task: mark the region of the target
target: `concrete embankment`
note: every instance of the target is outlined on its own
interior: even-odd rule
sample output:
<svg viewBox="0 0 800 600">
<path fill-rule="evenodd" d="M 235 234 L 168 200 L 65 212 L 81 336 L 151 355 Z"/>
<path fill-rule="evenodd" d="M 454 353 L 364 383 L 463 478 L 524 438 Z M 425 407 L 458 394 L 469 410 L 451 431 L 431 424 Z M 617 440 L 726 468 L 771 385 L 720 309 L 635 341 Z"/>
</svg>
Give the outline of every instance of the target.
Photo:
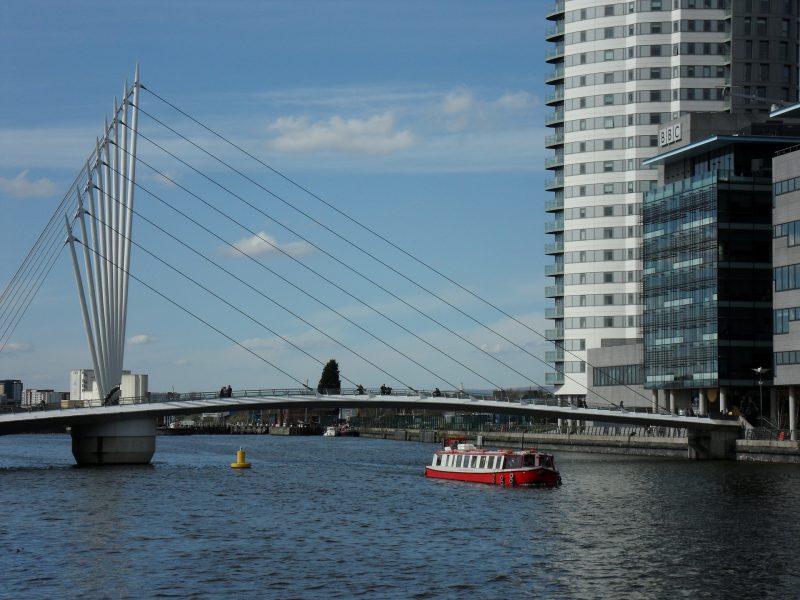
<svg viewBox="0 0 800 600">
<path fill-rule="evenodd" d="M 763 462 L 789 463 L 800 464 L 800 442 L 795 441 L 751 440 L 743 439 L 736 441 L 736 460 L 744 461 Z"/>
<path fill-rule="evenodd" d="M 481 435 L 484 445 L 520 448 L 534 448 L 550 451 L 568 451 L 686 458 L 688 450 L 688 442 L 686 437 L 644 437 L 630 434 L 614 435 L 606 435 L 516 432 L 485 432 L 439 431 L 360 428 L 361 436 L 368 437 L 436 443 L 450 437 L 462 437 L 472 440 Z"/>
</svg>

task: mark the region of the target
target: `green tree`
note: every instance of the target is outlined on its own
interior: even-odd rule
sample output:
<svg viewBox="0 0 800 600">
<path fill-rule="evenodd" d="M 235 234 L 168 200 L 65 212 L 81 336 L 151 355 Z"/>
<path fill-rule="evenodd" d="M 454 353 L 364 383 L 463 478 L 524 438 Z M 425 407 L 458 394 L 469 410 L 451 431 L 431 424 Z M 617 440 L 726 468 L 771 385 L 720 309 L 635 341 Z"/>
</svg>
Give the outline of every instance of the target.
<svg viewBox="0 0 800 600">
<path fill-rule="evenodd" d="M 318 393 L 339 394 L 341 390 L 341 383 L 338 364 L 336 360 L 332 359 L 324 366 L 317 388 Z"/>
</svg>

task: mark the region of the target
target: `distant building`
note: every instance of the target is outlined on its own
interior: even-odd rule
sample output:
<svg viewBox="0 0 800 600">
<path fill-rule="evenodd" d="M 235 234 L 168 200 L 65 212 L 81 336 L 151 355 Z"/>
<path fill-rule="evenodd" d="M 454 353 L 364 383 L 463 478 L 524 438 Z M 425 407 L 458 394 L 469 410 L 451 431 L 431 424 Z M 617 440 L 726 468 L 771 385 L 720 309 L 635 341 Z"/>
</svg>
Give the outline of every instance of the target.
<svg viewBox="0 0 800 600">
<path fill-rule="evenodd" d="M 60 400 L 60 395 L 52 389 L 26 389 L 24 391 L 22 403 L 23 406 L 39 406 L 43 404 L 47 405 L 58 404 Z"/>
<path fill-rule="evenodd" d="M 23 384 L 21 380 L 0 380 L 0 401 L 4 404 L 14 404 L 19 406 L 22 402 Z"/>
<path fill-rule="evenodd" d="M 93 369 L 75 369 L 70 372 L 70 400 L 73 404 L 82 402 L 88 405 L 100 405 L 103 400 L 99 395 L 95 373 Z M 119 397 L 125 399 L 145 398 L 148 393 L 148 374 L 133 374 L 127 371 L 123 371 Z"/>
</svg>

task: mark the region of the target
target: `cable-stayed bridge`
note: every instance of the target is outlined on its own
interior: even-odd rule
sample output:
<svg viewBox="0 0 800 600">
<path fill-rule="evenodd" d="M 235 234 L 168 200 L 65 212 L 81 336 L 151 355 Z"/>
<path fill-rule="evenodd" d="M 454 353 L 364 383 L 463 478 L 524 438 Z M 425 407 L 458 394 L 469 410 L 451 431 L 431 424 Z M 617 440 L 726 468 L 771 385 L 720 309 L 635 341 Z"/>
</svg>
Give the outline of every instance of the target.
<svg viewBox="0 0 800 600">
<path fill-rule="evenodd" d="M 485 314 L 464 306 L 479 305 L 529 337 L 547 338 L 534 328 L 280 172 L 142 83 L 137 69 L 132 85 L 125 84 L 122 96 L 89 157 L 20 269 L 0 296 L 0 353 L 5 347 L 60 254 L 67 240 L 99 398 L 104 406 L 0 416 L 0 432 L 68 424 L 72 427 L 73 452 L 79 462 L 114 462 L 148 462 L 155 447 L 155 415 L 242 408 L 309 406 L 433 408 L 686 427 L 693 430 L 731 429 L 730 422 L 701 419 L 675 424 L 682 417 L 660 414 L 657 405 L 650 414 L 605 410 L 614 404 L 595 393 L 601 407 L 575 409 L 557 404 L 529 405 L 458 395 L 441 399 L 418 391 L 420 387 L 395 366 L 401 362 L 423 379 L 454 390 L 465 375 L 485 388 L 504 389 L 497 370 L 537 388 L 550 391 L 530 376 L 533 361 L 549 365 L 521 340 L 492 326 Z M 190 398 L 165 402 L 127 402 L 121 389 L 131 279 L 161 302 L 229 342 L 283 380 L 298 385 L 301 392 L 240 393 L 231 398 Z M 263 352 L 230 328 L 224 313 L 269 334 L 282 353 L 302 354 L 307 369 L 325 365 L 326 361 L 299 341 L 305 331 L 349 356 L 370 372 L 411 391 L 399 396 L 320 396 L 309 394 L 308 382 L 267 352 Z M 453 288 L 470 302 L 457 302 L 374 249 L 379 245 Z M 515 363 L 451 324 L 445 310 L 521 356 L 525 364 Z M 144 97 L 201 131 L 192 136 L 142 104 Z M 161 242 L 148 244 L 133 239 L 133 217 L 161 235 Z M 293 189 L 337 218 L 337 225 L 277 189 Z M 253 216 L 286 232 L 298 242 L 281 244 L 254 224 Z M 348 328 L 346 336 L 308 316 L 312 310 L 324 311 Z M 415 316 L 425 327 L 393 316 L 386 301 Z M 386 336 L 387 328 L 401 333 L 418 346 L 412 350 Z M 253 270 L 244 276 L 219 256 L 239 258 Z M 140 156 L 143 143 L 171 166 L 161 166 Z M 150 275 L 156 267 L 177 285 L 168 291 Z M 279 256 L 294 270 L 278 269 L 262 257 L 266 254 Z M 331 267 L 324 268 L 302 257 L 306 249 L 324 258 Z M 327 245 L 295 224 L 300 221 L 325 234 Z M 266 185 L 252 173 L 253 166 L 282 184 Z M 412 290 L 438 306 L 436 311 L 410 299 Z M 362 315 L 341 307 L 332 297 L 347 299 Z M 340 377 L 354 388 L 361 384 L 346 369 Z M 149 267 L 137 270 L 132 267 L 133 250 Z M 219 247 L 210 253 L 198 239 L 201 234 Z M 295 296 L 288 300 L 270 289 L 279 285 Z M 157 216 L 141 209 L 141 205 L 162 207 Z M 247 217 L 232 212 L 232 204 L 246 208 Z M 399 293 L 389 279 L 403 283 L 407 290 Z M 563 353 L 581 361 L 586 357 L 563 349 Z M 218 170 L 228 173 L 236 183 L 221 179 Z M 379 359 L 373 347 L 392 357 Z M 140 120 L 147 119 L 149 130 L 142 132 Z M 192 305 L 200 298 L 215 305 Z M 175 175 L 170 168 L 179 168 L 184 176 Z"/>
</svg>

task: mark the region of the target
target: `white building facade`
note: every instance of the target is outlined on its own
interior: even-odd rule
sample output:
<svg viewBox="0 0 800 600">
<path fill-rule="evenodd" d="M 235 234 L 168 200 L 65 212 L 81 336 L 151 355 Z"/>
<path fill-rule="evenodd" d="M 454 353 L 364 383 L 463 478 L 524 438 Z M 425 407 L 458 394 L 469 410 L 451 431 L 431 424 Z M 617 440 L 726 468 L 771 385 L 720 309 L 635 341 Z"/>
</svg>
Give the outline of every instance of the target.
<svg viewBox="0 0 800 600">
<path fill-rule="evenodd" d="M 588 387 L 587 351 L 641 339 L 641 293 L 642 195 L 656 185 L 657 171 L 642 164 L 681 134 L 665 126 L 673 119 L 689 112 L 743 111 L 768 113 L 767 97 L 797 99 L 797 2 L 778 0 L 643 0 L 601 3 L 596 0 L 559 0 L 546 15 L 553 23 L 546 36 L 553 45 L 546 58 L 552 69 L 545 79 L 554 89 L 545 101 L 552 109 L 545 121 L 554 133 L 545 140 L 554 155 L 544 165 L 554 173 L 545 186 L 552 194 L 544 208 L 553 217 L 545 223 L 545 232 L 554 236 L 544 251 L 554 259 L 545 272 L 554 279 L 545 294 L 554 300 L 546 315 L 554 324 L 546 333 L 555 348 L 546 357 L 555 369 L 545 377 L 563 400 L 583 400 Z"/>
<path fill-rule="evenodd" d="M 25 389 L 23 395 L 22 406 L 35 406 L 59 404 L 59 394 L 53 390 L 49 389 Z"/>
<path fill-rule="evenodd" d="M 102 404 L 102 399 L 99 394 L 95 372 L 91 369 L 75 369 L 70 372 L 70 400 L 73 404 L 81 402 L 88 406 L 98 406 Z M 123 370 L 119 396 L 121 402 L 136 402 L 146 398 L 148 393 L 148 374 L 133 374 Z"/>
</svg>

